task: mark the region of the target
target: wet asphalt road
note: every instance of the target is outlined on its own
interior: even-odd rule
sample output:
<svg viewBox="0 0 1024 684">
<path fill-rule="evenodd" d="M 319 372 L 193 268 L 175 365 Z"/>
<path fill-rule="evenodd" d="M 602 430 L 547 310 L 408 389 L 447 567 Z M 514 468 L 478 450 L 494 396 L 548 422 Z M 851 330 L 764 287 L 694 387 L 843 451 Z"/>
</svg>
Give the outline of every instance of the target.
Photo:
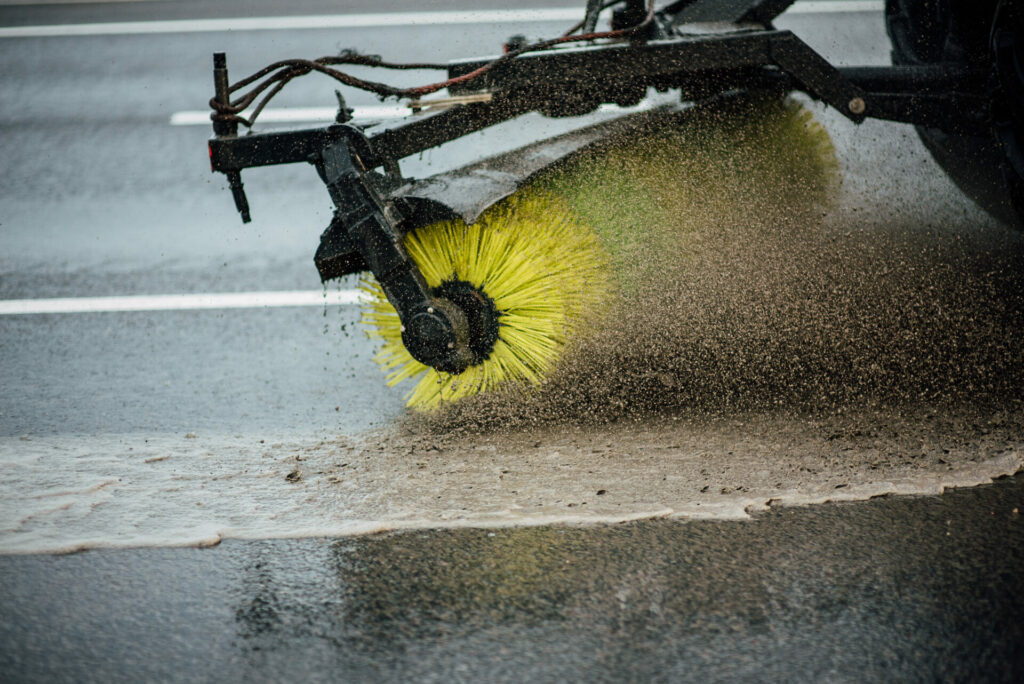
<svg viewBox="0 0 1024 684">
<path fill-rule="evenodd" d="M 93 551 L 67 556 L 0 556 L 0 671 L 6 681 L 383 681 L 582 681 L 1017 682 L 1024 676 L 1024 497 L 1024 478 L 928 497 L 888 497 L 865 502 L 773 510 L 748 522 L 648 521 L 605 527 L 417 532 L 338 540 L 228 541 L 213 549 Z"/>
<path fill-rule="evenodd" d="M 348 540 L 228 541 L 213 549 L 155 549 L 54 556 L 0 556 L 0 679 L 18 681 L 267 680 L 580 681 L 664 680 L 1019 681 L 1024 675 L 1024 526 L 1014 510 L 1024 504 L 1024 480 L 1017 478 L 945 495 L 773 511 L 752 522 L 645 522 L 606 527 L 410 533 Z M 329 201 L 309 168 L 274 169 L 246 177 L 255 222 L 241 226 L 221 179 L 207 173 L 205 127 L 170 127 L 171 112 L 201 108 L 209 95 L 209 54 L 224 49 L 241 72 L 281 57 L 325 53 L 347 44 L 397 59 L 448 58 L 489 52 L 511 31 L 505 26 L 452 33 L 442 28 L 201 34 L 0 40 L 0 155 L 8 172 L 0 189 L 0 298 L 319 288 L 312 261 L 317 235 L 329 218 Z M 351 310 L 278 309 L 272 310 L 7 317 L 0 321 L 0 436 L 199 432 L 349 434 L 391 421 L 402 412 L 399 392 L 385 388 Z M 251 4 L 144 3 L 0 8 L 2 25 L 243 15 Z M 793 18 L 793 27 L 829 56 L 862 63 L 886 63 L 879 17 L 856 15 L 836 24 L 812 17 Z M 902 126 L 877 125 L 863 138 L 862 158 L 910 140 Z M 279 104 L 331 106 L 331 88 L 314 81 L 296 85 Z M 327 11 L 328 3 L 309 0 L 288 7 L 294 15 Z M 429 155 L 409 167 L 427 173 L 447 159 Z M 547 35 L 551 25 L 515 29 Z M 353 11 L 378 11 L 371 3 L 357 3 Z M 253 14 L 280 12 L 264 3 Z"/>
</svg>

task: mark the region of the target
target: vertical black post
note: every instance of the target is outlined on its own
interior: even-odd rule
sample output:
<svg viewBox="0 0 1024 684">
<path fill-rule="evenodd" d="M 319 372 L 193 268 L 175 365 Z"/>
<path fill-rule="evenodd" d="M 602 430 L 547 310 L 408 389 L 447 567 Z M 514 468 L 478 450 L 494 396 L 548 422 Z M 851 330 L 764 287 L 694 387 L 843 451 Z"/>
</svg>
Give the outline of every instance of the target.
<svg viewBox="0 0 1024 684">
<path fill-rule="evenodd" d="M 215 99 L 217 103 L 225 105 L 230 104 L 229 81 L 225 53 L 219 52 L 213 54 L 214 73 Z M 251 221 L 250 211 L 241 178 L 240 171 L 228 171 L 226 174 L 236 207 L 241 216 L 243 223 L 247 223 Z M 213 129 L 216 137 L 237 137 L 237 121 L 224 120 L 219 117 L 219 112 L 213 112 Z"/>
<path fill-rule="evenodd" d="M 601 0 L 587 0 L 586 12 L 581 32 L 585 34 L 591 33 L 595 31 L 602 4 Z"/>
<path fill-rule="evenodd" d="M 215 101 L 226 106 L 230 103 L 229 83 L 226 61 L 226 53 L 219 52 L 213 54 L 214 71 Z M 237 123 L 229 121 L 223 121 L 215 118 L 213 123 L 214 131 L 217 136 L 237 136 Z"/>
</svg>

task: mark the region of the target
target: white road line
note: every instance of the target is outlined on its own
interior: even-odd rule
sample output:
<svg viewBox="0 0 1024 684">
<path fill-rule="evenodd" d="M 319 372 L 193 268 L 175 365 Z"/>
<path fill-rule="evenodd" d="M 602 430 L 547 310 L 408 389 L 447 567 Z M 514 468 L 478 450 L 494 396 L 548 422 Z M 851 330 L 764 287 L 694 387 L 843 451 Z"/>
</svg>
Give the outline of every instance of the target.
<svg viewBox="0 0 1024 684">
<path fill-rule="evenodd" d="M 333 121 L 337 111 L 337 107 L 296 107 L 292 108 L 267 108 L 262 111 L 258 120 L 260 124 L 277 123 L 320 122 Z M 399 118 L 412 115 L 412 110 L 406 106 L 385 106 L 353 107 L 353 119 L 364 121 Z M 173 113 L 169 121 L 171 126 L 211 125 L 210 110 L 186 110 Z M 645 100 L 638 105 L 626 107 L 611 104 L 599 105 L 598 111 L 603 113 L 644 111 L 653 107 L 653 102 Z M 251 110 L 244 110 L 242 116 L 249 116 Z"/>
<path fill-rule="evenodd" d="M 787 10 L 785 14 L 819 14 L 842 13 L 878 12 L 884 12 L 884 0 L 800 0 Z"/>
<path fill-rule="evenodd" d="M 530 22 L 573 21 L 581 15 L 581 8 L 574 8 L 523 10 L 491 10 L 373 13 L 182 20 L 119 22 L 12 27 L 0 28 L 0 38 L 31 37 L 50 37 L 234 31 L 318 29 L 346 29 L 406 26 L 521 23 Z"/>
<path fill-rule="evenodd" d="M 127 312 L 254 308 L 309 306 L 313 307 L 336 306 L 349 306 L 359 304 L 362 295 L 357 289 L 335 291 L 289 291 L 146 295 L 41 299 L 0 300 L 0 315 L 56 314 L 110 312 Z"/>
<path fill-rule="evenodd" d="M 158 0 L 0 0 L 0 7 L 28 7 L 44 5 L 88 4 L 121 4 L 160 1 Z"/>
<path fill-rule="evenodd" d="M 581 7 L 521 10 L 486 10 L 376 13 L 209 19 L 90 23 L 0 27 L 0 38 L 27 38 L 208 32 L 230 31 L 325 29 L 353 29 L 409 26 L 479 24 L 500 24 L 538 22 L 573 21 L 579 19 L 582 11 Z M 801 0 L 788 10 L 788 14 L 806 14 L 860 12 L 881 12 L 885 4 L 880 0 Z"/>
<path fill-rule="evenodd" d="M 260 123 L 289 123 L 319 121 L 333 121 L 337 112 L 337 107 L 294 107 L 290 108 L 269 108 L 262 111 L 259 118 Z M 392 119 L 412 115 L 412 110 L 406 106 L 393 106 L 353 107 L 353 118 L 358 119 Z M 170 118 L 170 125 L 175 126 L 202 125 L 209 126 L 211 122 L 210 117 L 210 110 L 187 110 L 173 113 Z M 247 110 L 241 114 L 247 116 L 251 113 Z"/>
</svg>

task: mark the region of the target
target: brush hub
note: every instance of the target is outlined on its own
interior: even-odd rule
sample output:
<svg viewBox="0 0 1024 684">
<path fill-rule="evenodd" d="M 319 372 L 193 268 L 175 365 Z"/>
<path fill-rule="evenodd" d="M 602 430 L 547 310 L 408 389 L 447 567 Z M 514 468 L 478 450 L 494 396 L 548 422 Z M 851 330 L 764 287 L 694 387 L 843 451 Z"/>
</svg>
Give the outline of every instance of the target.
<svg viewBox="0 0 1024 684">
<path fill-rule="evenodd" d="M 428 306 L 417 311 L 404 322 L 402 334 L 403 343 L 412 356 L 417 360 L 440 371 L 451 373 L 461 373 L 469 366 L 473 358 L 469 348 L 469 328 L 466 316 L 458 306 L 445 298 L 431 297 Z"/>
<path fill-rule="evenodd" d="M 431 290 L 433 296 L 450 302 L 460 309 L 465 318 L 468 329 L 468 349 L 471 358 L 468 365 L 479 365 L 489 358 L 499 337 L 499 313 L 493 300 L 479 288 L 466 281 L 460 280 L 447 280 Z"/>
<path fill-rule="evenodd" d="M 493 300 L 479 288 L 466 281 L 449 280 L 430 290 L 430 306 L 415 313 L 405 322 L 402 334 L 403 343 L 415 359 L 440 371 L 455 374 L 461 373 L 471 366 L 480 364 L 489 358 L 499 337 L 499 313 Z"/>
</svg>

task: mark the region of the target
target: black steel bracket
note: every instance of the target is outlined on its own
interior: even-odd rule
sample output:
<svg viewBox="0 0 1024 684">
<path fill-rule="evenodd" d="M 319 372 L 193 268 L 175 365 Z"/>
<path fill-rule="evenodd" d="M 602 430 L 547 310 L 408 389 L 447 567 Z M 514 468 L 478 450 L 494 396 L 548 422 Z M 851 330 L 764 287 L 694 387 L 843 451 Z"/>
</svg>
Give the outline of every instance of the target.
<svg viewBox="0 0 1024 684">
<path fill-rule="evenodd" d="M 607 102 L 627 105 L 637 102 L 649 88 L 679 88 L 684 99 L 700 99 L 736 89 L 766 87 L 804 90 L 858 123 L 869 117 L 937 127 L 956 132 L 976 130 L 985 126 L 991 116 L 980 76 L 941 67 L 834 67 L 790 31 L 738 24 L 722 31 L 676 26 L 668 38 L 646 41 L 618 41 L 527 53 L 467 83 L 449 87 L 451 95 L 486 93 L 491 99 L 407 118 L 396 124 L 379 126 L 369 135 L 360 159 L 367 169 L 395 166 L 398 160 L 531 111 L 555 115 L 582 115 Z M 337 124 L 322 128 L 242 135 L 214 115 L 215 136 L 209 143 L 212 170 L 226 173 L 243 220 L 249 215 L 239 172 L 250 167 L 303 162 L 316 163 L 321 150 L 341 140 L 350 139 L 349 126 Z M 455 79 L 488 63 L 492 57 L 450 62 L 448 76 Z M 226 68 L 222 55 L 217 55 L 215 73 L 218 97 L 226 98 Z M 753 7 L 771 15 L 785 3 L 764 1 Z"/>
<path fill-rule="evenodd" d="M 335 129 L 340 138 L 321 149 L 315 163 L 336 208 L 333 220 L 322 238 L 318 259 L 330 269 L 329 245 L 353 248 L 374 276 L 398 314 L 403 326 L 403 342 L 414 358 L 425 364 L 446 372 L 461 372 L 470 362 L 468 327 L 464 313 L 450 301 L 433 295 L 419 270 L 404 247 L 403 234 L 399 227 L 402 217 L 396 208 L 382 199 L 362 157 L 370 154 L 369 142 L 357 128 L 340 124 Z"/>
<path fill-rule="evenodd" d="M 640 43 L 630 42 L 605 43 L 527 53 L 467 83 L 450 87 L 449 91 L 457 95 L 484 91 L 504 95 L 511 100 L 525 92 L 543 93 L 550 102 L 570 101 L 578 103 L 569 113 L 585 113 L 605 102 L 617 102 L 625 88 L 689 89 L 696 82 L 710 82 L 701 90 L 715 90 L 717 84 L 733 84 L 733 74 L 742 74 L 745 81 L 752 81 L 752 71 L 776 69 L 789 78 L 794 86 L 824 101 L 855 122 L 865 119 L 864 92 L 791 32 L 750 26 L 736 26 L 729 30 L 683 32 L 681 27 L 673 37 Z M 449 67 L 449 78 L 455 78 L 479 69 L 494 58 L 453 61 Z"/>
</svg>

